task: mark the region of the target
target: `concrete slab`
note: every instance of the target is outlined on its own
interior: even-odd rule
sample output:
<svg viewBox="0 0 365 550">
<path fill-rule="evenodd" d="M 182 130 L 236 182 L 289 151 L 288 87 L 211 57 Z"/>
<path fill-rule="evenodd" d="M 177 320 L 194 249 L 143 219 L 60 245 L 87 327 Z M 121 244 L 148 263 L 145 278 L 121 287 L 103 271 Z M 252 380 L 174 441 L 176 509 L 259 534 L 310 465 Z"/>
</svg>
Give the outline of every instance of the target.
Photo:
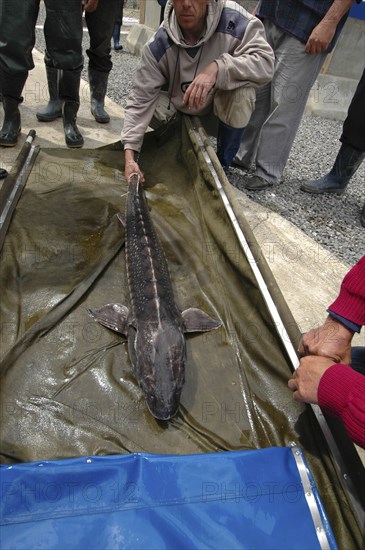
<svg viewBox="0 0 365 550">
<path fill-rule="evenodd" d="M 154 32 L 151 28 L 146 26 L 142 24 L 138 24 L 133 26 L 128 34 L 127 39 L 127 43 L 128 51 L 133 54 L 140 56 L 145 45 L 152 36 L 153 36 Z"/>
<path fill-rule="evenodd" d="M 301 331 L 305 332 L 311 328 L 322 323 L 326 315 L 326 308 L 337 295 L 342 278 L 351 266 L 344 264 L 289 222 L 277 214 L 264 208 L 250 200 L 245 194 L 234 188 L 242 212 L 248 221 L 259 244 L 262 252 Z M 43 57 L 39 52 L 33 51 L 35 67 L 30 73 L 24 92 L 24 101 L 21 107 L 22 125 L 22 133 L 16 148 L 0 148 L 0 166 L 10 169 L 19 152 L 30 129 L 36 129 L 35 144 L 39 144 L 42 148 L 53 147 L 65 148 L 62 118 L 50 123 L 39 123 L 35 115 L 36 111 L 47 101 L 47 88 Z M 95 148 L 117 141 L 120 137 L 124 113 L 123 109 L 107 98 L 106 106 L 111 118 L 110 124 L 97 124 L 90 112 L 88 83 L 82 80 L 81 93 L 82 100 L 77 122 L 85 140 L 85 148 Z M 365 333 L 356 338 L 355 345 L 365 345 Z M 365 451 L 360 450 L 363 460 L 365 460 Z M 0 121 L 3 114 L 0 109 Z"/>
<path fill-rule="evenodd" d="M 358 84 L 358 80 L 327 74 L 320 74 L 310 92 L 305 109 L 305 115 L 319 116 L 335 120 L 344 121 L 347 115 L 347 111 Z"/>
</svg>

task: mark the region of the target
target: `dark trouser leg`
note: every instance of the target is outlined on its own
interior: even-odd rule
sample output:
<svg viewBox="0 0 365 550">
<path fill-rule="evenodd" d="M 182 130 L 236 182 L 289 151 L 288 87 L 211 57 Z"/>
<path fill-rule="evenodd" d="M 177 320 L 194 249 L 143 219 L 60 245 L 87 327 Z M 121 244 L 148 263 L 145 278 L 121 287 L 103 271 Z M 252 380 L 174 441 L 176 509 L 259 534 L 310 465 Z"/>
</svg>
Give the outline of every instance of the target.
<svg viewBox="0 0 365 550">
<path fill-rule="evenodd" d="M 81 147 L 84 141 L 76 125 L 76 118 L 80 103 L 79 93 L 81 72 L 83 64 L 82 45 L 82 3 L 78 0 L 67 0 L 67 2 L 60 2 L 60 0 L 44 0 L 46 8 L 46 18 L 44 28 L 47 49 L 45 57 L 47 65 L 60 70 L 58 84 L 59 99 L 63 102 L 63 119 L 66 144 L 70 147 Z"/>
<path fill-rule="evenodd" d="M 113 34 L 118 4 L 116 0 L 103 0 L 99 2 L 97 9 L 93 12 L 89 12 L 85 13 L 85 19 L 89 33 L 90 45 L 86 52 L 89 59 L 89 66 L 93 69 L 103 72 L 110 72 L 113 66 L 111 58 L 111 41 Z"/>
<path fill-rule="evenodd" d="M 47 105 L 36 113 L 37 119 L 42 122 L 49 122 L 54 120 L 62 116 L 62 103 L 59 98 L 58 89 L 58 69 L 45 65 L 46 71 L 49 94 L 49 101 Z"/>
<path fill-rule="evenodd" d="M 59 69 L 72 71 L 81 70 L 83 66 L 82 41 L 83 34 L 82 11 L 82 5 L 80 0 L 68 0 L 65 2 L 58 0 L 44 0 L 46 8 L 46 19 L 44 25 L 44 33 L 47 49 L 46 48 L 45 59 L 46 65 Z"/>
<path fill-rule="evenodd" d="M 365 68 L 358 84 L 354 95 L 349 106 L 348 113 L 343 125 L 343 129 L 340 141 L 345 144 L 349 145 L 361 151 L 365 151 L 365 119 L 364 115 L 365 93 Z"/>
<path fill-rule="evenodd" d="M 115 23 L 113 34 L 113 36 L 114 50 L 118 51 L 122 49 L 124 48 L 122 47 L 124 46 L 120 45 L 120 37 L 121 25 L 117 23 Z"/>
<path fill-rule="evenodd" d="M 224 170 L 224 171 L 228 171 L 237 152 L 240 146 L 241 138 L 244 132 L 244 128 L 234 128 L 220 121 L 219 123 L 217 139 L 217 155 L 220 162 Z"/>
<path fill-rule="evenodd" d="M 108 76 L 112 68 L 111 53 L 111 40 L 113 33 L 119 2 L 118 0 L 102 0 L 94 12 L 85 12 L 85 19 L 88 29 L 90 41 L 90 46 L 86 51 L 89 61 L 89 65 L 88 69 L 91 100 L 91 111 L 97 122 L 102 123 L 109 122 L 110 118 L 104 107 L 104 103 L 107 90 Z"/>
<path fill-rule="evenodd" d="M 59 87 L 59 94 L 60 100 L 64 102 L 63 107 L 63 120 L 65 135 L 65 139 L 67 147 L 75 148 L 82 147 L 84 141 L 76 123 L 77 113 L 80 105 L 79 92 L 81 71 L 60 70 Z"/>
<path fill-rule="evenodd" d="M 301 186 L 301 190 L 312 193 L 331 193 L 342 194 L 345 190 L 351 178 L 355 173 L 361 164 L 365 157 L 365 119 L 363 114 L 365 101 L 365 68 L 349 107 L 347 116 L 344 122 L 342 134 L 340 140 L 342 144 L 331 171 L 320 179 L 304 182 Z M 365 204 L 362 210 L 360 221 L 362 226 L 365 227 Z"/>
<path fill-rule="evenodd" d="M 9 74 L 2 70 L 0 70 L 1 93 L 4 112 L 4 118 L 3 125 L 0 131 L 0 146 L 11 147 L 16 145 L 21 128 L 21 122 L 19 106 L 23 99 L 21 95 L 24 86 L 28 75 L 28 72 L 15 75 Z"/>
</svg>

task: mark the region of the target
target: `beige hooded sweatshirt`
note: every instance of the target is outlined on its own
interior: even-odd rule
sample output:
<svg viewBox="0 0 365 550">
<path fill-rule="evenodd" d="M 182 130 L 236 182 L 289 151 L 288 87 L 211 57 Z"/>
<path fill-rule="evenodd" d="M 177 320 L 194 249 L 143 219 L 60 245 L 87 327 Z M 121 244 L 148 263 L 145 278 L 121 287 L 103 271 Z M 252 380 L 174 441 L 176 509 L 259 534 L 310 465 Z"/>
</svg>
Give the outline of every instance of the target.
<svg viewBox="0 0 365 550">
<path fill-rule="evenodd" d="M 135 75 L 133 87 L 129 96 L 125 112 L 125 119 L 121 139 L 124 147 L 139 152 L 142 146 L 143 138 L 155 111 L 161 89 L 168 90 L 169 100 L 176 110 L 192 115 L 204 115 L 211 111 L 214 95 L 218 91 L 232 91 L 244 87 L 255 88 L 272 80 L 274 65 L 274 54 L 266 39 L 262 22 L 232 0 L 208 0 L 206 32 L 194 46 L 188 45 L 184 40 L 174 12 L 172 0 L 168 0 L 165 9 L 164 21 L 158 30 L 145 46 L 140 63 Z M 208 96 L 207 102 L 203 109 L 192 111 L 182 101 L 184 93 L 196 75 L 212 61 L 217 61 L 218 71 L 216 83 Z"/>
</svg>

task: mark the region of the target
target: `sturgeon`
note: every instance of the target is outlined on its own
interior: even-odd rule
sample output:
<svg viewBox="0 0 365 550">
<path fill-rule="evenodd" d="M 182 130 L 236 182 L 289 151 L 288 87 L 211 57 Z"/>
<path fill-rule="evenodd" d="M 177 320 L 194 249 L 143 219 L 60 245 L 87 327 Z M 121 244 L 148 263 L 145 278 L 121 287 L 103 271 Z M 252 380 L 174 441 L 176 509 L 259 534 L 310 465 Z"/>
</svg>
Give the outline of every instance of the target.
<svg viewBox="0 0 365 550">
<path fill-rule="evenodd" d="M 185 377 L 185 363 L 186 351 L 184 334 L 192 332 L 207 332 L 221 327 L 221 322 L 213 319 L 199 308 L 189 308 L 181 313 L 176 306 L 166 258 L 153 224 L 146 201 L 143 186 L 136 173 L 130 179 L 125 217 L 120 213 L 118 217 L 125 227 L 125 251 L 127 275 L 130 297 L 130 307 L 120 304 L 108 304 L 98 309 L 88 309 L 90 315 L 102 325 L 127 337 L 129 355 L 136 377 L 144 395 L 150 412 L 157 420 L 168 420 L 177 413 Z"/>
</svg>

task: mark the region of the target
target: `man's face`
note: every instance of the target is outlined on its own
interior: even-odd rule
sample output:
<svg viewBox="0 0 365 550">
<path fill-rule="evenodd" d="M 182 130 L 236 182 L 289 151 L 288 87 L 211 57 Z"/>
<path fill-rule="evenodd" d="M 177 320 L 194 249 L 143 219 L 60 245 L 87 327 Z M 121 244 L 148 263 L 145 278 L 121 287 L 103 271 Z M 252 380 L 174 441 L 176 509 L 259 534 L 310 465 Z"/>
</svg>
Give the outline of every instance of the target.
<svg viewBox="0 0 365 550">
<path fill-rule="evenodd" d="M 175 13 L 179 24 L 182 29 L 188 31 L 201 28 L 203 29 L 209 0 L 173 0 L 173 4 Z"/>
</svg>

